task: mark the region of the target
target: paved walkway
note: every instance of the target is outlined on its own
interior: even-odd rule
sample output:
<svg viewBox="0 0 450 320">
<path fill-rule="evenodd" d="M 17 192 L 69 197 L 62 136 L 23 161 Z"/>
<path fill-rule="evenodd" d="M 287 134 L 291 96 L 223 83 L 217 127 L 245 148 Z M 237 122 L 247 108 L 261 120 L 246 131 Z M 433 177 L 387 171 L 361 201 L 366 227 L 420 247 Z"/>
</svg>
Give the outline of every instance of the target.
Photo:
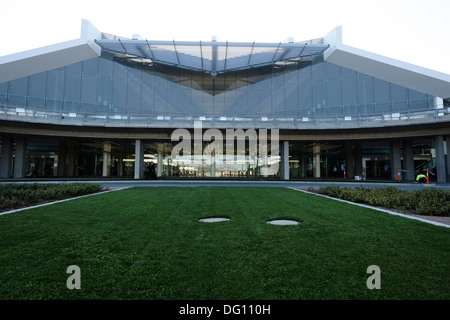
<svg viewBox="0 0 450 320">
<path fill-rule="evenodd" d="M 437 188 L 450 190 L 450 183 L 432 183 L 428 184 L 375 181 L 334 181 L 330 180 L 324 181 L 293 181 L 241 180 L 133 180 L 81 179 L 35 180 L 2 179 L 0 183 L 63 183 L 86 182 L 98 183 L 105 187 L 112 189 L 117 189 L 133 187 L 187 187 L 210 186 L 237 186 L 260 187 L 283 187 L 302 190 L 307 190 L 311 188 L 317 189 L 324 186 L 334 185 L 337 186 L 357 187 L 361 186 L 370 187 L 378 187 L 393 186 L 403 190 L 418 190 L 426 188 Z M 446 217 L 436 216 L 425 216 L 406 214 L 402 214 L 397 212 L 381 209 L 390 213 L 404 216 L 408 218 L 414 218 L 439 225 L 450 226 L 450 216 Z M 379 207 L 374 209 L 380 210 Z"/>
<path fill-rule="evenodd" d="M 270 187 L 278 187 L 301 188 L 305 189 L 310 188 L 318 188 L 330 185 L 356 187 L 360 186 L 371 187 L 393 186 L 403 190 L 418 190 L 426 188 L 438 188 L 448 190 L 450 190 L 450 183 L 442 183 L 438 184 L 432 183 L 428 184 L 410 183 L 385 182 L 357 181 L 347 181 L 349 182 L 327 180 L 329 181 L 272 181 L 262 180 L 258 181 L 252 180 L 100 180 L 95 182 L 108 187 L 124 187 L 141 186 L 156 187 L 173 186 L 182 187 L 205 186 L 248 186 L 255 187 L 259 186 Z"/>
</svg>

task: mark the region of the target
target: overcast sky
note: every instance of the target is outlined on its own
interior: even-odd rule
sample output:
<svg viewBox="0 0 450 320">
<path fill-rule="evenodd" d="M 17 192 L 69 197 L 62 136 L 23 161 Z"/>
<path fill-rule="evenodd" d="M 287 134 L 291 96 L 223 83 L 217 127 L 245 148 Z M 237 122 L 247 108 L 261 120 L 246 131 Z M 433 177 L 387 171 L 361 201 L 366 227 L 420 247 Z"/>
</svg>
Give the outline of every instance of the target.
<svg viewBox="0 0 450 320">
<path fill-rule="evenodd" d="M 128 0 L 79 0 L 75 1 L 59 0 L 0 0 L 0 56 L 79 38 L 82 18 L 88 20 L 100 31 L 129 37 L 136 33 L 150 40 L 173 40 L 208 41 L 215 35 L 218 41 L 267 42 L 279 42 L 291 37 L 298 41 L 323 37 L 337 26 L 342 26 L 344 44 L 445 73 L 450 74 L 450 0 L 294 0 L 225 0 Z"/>
</svg>

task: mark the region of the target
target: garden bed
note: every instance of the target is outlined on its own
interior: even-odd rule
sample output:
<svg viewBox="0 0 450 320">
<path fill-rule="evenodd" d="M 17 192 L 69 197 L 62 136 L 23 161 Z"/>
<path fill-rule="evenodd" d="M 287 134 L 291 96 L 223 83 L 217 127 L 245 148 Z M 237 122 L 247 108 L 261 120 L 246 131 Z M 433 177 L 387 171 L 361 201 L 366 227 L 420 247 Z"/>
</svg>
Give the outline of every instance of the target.
<svg viewBox="0 0 450 320">
<path fill-rule="evenodd" d="M 33 183 L 15 184 L 17 183 L 7 183 L 5 184 L 0 184 L 0 212 L 23 208 L 31 206 L 69 198 L 95 193 L 105 190 L 101 185 L 90 183 L 51 184 Z"/>
<path fill-rule="evenodd" d="M 441 216 L 446 217 L 450 216 L 450 191 L 434 188 L 430 188 L 412 191 L 403 190 L 393 187 L 380 187 L 372 188 L 361 186 L 356 188 L 333 186 L 327 186 L 316 189 L 309 188 L 308 191 L 357 203 L 361 203 L 392 210 L 397 212 L 414 215 L 427 216 Z"/>
</svg>

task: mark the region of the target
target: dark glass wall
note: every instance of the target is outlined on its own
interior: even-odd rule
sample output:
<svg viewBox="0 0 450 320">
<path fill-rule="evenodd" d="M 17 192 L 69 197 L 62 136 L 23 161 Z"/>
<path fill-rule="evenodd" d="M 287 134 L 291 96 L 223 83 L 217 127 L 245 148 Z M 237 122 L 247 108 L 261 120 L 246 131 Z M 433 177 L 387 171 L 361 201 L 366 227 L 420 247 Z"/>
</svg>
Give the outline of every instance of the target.
<svg viewBox="0 0 450 320">
<path fill-rule="evenodd" d="M 120 115 L 128 117 L 150 116 L 183 117 L 233 117 L 256 118 L 266 117 L 283 118 L 360 116 L 382 115 L 386 113 L 422 111 L 434 108 L 434 97 L 412 90 L 320 60 L 303 62 L 286 66 L 275 66 L 257 68 L 222 74 L 215 77 L 203 73 L 159 65 L 146 65 L 121 61 L 109 56 L 104 56 L 61 68 L 0 84 L 0 104 L 7 106 L 24 108 L 45 112 L 64 112 L 94 115 Z"/>
</svg>

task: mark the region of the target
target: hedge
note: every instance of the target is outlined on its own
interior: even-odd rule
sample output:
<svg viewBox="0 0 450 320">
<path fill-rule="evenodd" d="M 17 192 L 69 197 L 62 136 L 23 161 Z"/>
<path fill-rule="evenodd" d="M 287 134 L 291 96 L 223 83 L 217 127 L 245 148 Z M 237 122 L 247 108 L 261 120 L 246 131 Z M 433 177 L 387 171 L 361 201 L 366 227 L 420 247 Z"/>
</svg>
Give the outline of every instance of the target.
<svg viewBox="0 0 450 320">
<path fill-rule="evenodd" d="M 28 183 L 24 184 L 11 184 L 0 184 L 0 211 L 2 211 L 25 207 L 51 201 L 60 200 L 98 192 L 104 189 L 101 185 L 90 183 L 51 184 Z"/>
<path fill-rule="evenodd" d="M 445 216 L 450 214 L 450 191 L 434 188 L 429 188 L 413 191 L 401 190 L 395 187 L 382 187 L 370 188 L 362 186 L 354 188 L 349 187 L 329 186 L 325 186 L 317 190 L 318 193 L 358 203 L 362 203 L 380 207 L 401 210 L 421 215 L 434 215 Z"/>
</svg>

